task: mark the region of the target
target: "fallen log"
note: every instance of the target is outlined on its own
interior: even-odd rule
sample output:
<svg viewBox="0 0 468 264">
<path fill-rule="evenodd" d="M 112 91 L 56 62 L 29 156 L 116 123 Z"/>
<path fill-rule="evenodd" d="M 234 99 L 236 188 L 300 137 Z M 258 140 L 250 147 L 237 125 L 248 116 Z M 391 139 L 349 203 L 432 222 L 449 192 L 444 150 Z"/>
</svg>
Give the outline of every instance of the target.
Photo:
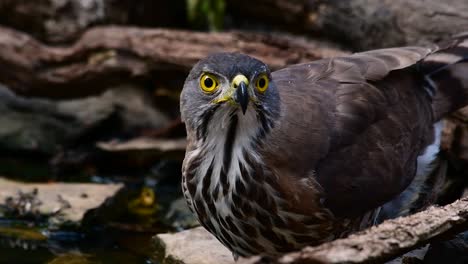
<svg viewBox="0 0 468 264">
<path fill-rule="evenodd" d="M 468 30 L 468 3 L 464 0 L 449 0 L 445 1 L 429 0 L 385 0 L 381 1 L 369 0 L 352 0 L 348 1 L 332 0 L 328 1 L 320 0 L 226 0 L 226 15 L 231 18 L 225 21 L 228 28 L 236 27 L 261 28 L 268 29 L 272 28 L 281 29 L 288 32 L 307 33 L 315 37 L 331 38 L 357 50 L 404 45 L 424 44 L 446 38 L 456 33 Z M 29 33 L 47 43 L 69 43 L 77 39 L 82 32 L 95 25 L 114 24 L 150 27 L 168 27 L 187 28 L 191 26 L 187 20 L 186 1 L 153 1 L 149 0 L 131 1 L 99 0 L 24 1 L 3 0 L 0 4 L 0 23 Z"/>
<path fill-rule="evenodd" d="M 355 234 L 343 239 L 340 239 L 314 247 L 307 247 L 297 252 L 287 254 L 277 259 L 271 259 L 264 257 L 254 257 L 241 262 L 245 264 L 276 263 L 281 264 L 312 263 L 380 263 L 396 257 L 410 250 L 428 243 L 437 238 L 451 234 L 455 234 L 468 229 L 468 198 L 465 197 L 453 203 L 443 207 L 432 207 L 422 212 L 409 216 L 386 221 L 379 225 Z"/>
<path fill-rule="evenodd" d="M 369 0 L 354 0 L 348 1 L 334 0 L 328 1 L 294 0 L 290 1 L 274 0 L 227 0 L 228 5 L 227 10 L 235 13 L 240 17 L 247 18 L 260 22 L 276 23 L 282 28 L 291 32 L 309 33 L 313 36 L 331 38 L 343 44 L 356 50 L 363 50 L 394 46 L 423 44 L 432 43 L 449 37 L 454 34 L 468 30 L 468 2 L 464 0 L 449 0 L 445 1 L 431 0 L 385 0 L 381 1 Z"/>
<path fill-rule="evenodd" d="M 0 26 L 0 81 L 18 93 L 27 96 L 39 96 L 53 98 L 70 98 L 86 96 L 98 93 L 117 83 L 138 80 L 142 78 L 172 78 L 181 87 L 186 74 L 193 64 L 210 53 L 225 51 L 246 53 L 261 59 L 275 69 L 291 64 L 344 54 L 344 52 L 330 47 L 324 43 L 311 41 L 286 35 L 242 32 L 218 33 L 201 33 L 185 31 L 109 26 L 90 29 L 72 46 L 54 47 L 42 44 L 26 34 Z"/>
<path fill-rule="evenodd" d="M 122 25 L 127 24 L 148 27 L 185 27 L 187 23 L 185 8 L 185 1 L 178 0 L 174 1 L 154 1 L 150 0 L 128 1 L 102 0 L 71 0 L 49 1 L 30 1 L 2 0 L 0 3 L 0 24 L 5 25 L 26 32 L 47 43 L 69 43 L 75 40 L 87 29 L 93 26 L 107 24 Z"/>
</svg>

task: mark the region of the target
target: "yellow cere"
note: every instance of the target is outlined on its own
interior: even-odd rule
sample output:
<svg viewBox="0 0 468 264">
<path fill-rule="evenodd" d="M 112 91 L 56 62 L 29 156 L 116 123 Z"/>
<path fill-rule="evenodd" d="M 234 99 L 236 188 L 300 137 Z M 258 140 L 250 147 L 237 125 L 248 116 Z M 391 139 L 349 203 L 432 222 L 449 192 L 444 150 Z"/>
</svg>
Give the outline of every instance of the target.
<svg viewBox="0 0 468 264">
<path fill-rule="evenodd" d="M 267 89 L 269 85 L 269 82 L 268 78 L 266 74 L 261 74 L 257 79 L 255 84 L 256 88 L 260 93 L 264 93 Z"/>
<path fill-rule="evenodd" d="M 217 79 L 214 75 L 207 73 L 205 73 L 201 76 L 200 81 L 200 86 L 204 93 L 211 93 L 215 92 L 218 88 L 219 87 L 219 83 Z"/>
<path fill-rule="evenodd" d="M 237 75 L 233 78 L 232 83 L 235 89 L 236 88 L 241 84 L 239 83 L 244 82 L 247 87 L 249 85 L 249 81 L 246 76 L 240 74 L 238 75 Z"/>
</svg>

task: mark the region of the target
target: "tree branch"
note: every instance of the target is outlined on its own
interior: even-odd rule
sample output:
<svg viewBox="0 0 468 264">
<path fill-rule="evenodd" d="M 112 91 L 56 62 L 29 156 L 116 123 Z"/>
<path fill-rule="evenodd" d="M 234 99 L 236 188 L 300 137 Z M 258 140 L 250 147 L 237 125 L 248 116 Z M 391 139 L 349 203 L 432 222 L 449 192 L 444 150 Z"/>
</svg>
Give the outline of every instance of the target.
<svg viewBox="0 0 468 264">
<path fill-rule="evenodd" d="M 333 48 L 326 48 L 324 44 L 284 35 L 241 32 L 219 33 L 203 33 L 184 31 L 156 29 L 143 29 L 111 26 L 113 27 L 98 27 L 87 31 L 73 46 L 55 47 L 44 45 L 27 35 L 11 29 L 0 27 L 0 81 L 19 93 L 28 96 L 41 96 L 55 98 L 86 96 L 100 92 L 113 84 L 138 78 L 157 78 L 158 73 L 163 76 L 172 71 L 181 74 L 186 74 L 193 64 L 210 53 L 226 51 L 231 52 L 237 51 L 255 56 L 276 69 L 289 64 L 309 61 L 325 57 L 341 55 L 343 52 Z"/>
</svg>

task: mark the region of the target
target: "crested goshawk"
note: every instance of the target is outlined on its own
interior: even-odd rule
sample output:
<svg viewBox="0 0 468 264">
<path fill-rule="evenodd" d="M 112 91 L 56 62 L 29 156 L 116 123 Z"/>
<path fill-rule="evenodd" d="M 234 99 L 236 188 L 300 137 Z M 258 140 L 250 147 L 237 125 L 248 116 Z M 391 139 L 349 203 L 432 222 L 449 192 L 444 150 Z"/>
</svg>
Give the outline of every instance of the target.
<svg viewBox="0 0 468 264">
<path fill-rule="evenodd" d="M 188 144 L 183 167 L 183 191 L 189 206 L 198 218 L 200 223 L 236 255 L 245 256 L 256 254 L 274 255 L 330 240 L 371 225 L 380 207 L 404 191 L 415 177 L 417 171 L 426 171 L 428 162 L 417 163 L 418 159 L 435 140 L 434 125 L 444 116 L 468 103 L 468 34 L 463 34 L 443 46 L 425 47 L 407 47 L 376 50 L 290 66 L 272 73 L 263 62 L 249 56 L 237 53 L 222 53 L 210 55 L 196 64 L 186 79 L 181 96 L 181 114 L 187 130 Z"/>
</svg>

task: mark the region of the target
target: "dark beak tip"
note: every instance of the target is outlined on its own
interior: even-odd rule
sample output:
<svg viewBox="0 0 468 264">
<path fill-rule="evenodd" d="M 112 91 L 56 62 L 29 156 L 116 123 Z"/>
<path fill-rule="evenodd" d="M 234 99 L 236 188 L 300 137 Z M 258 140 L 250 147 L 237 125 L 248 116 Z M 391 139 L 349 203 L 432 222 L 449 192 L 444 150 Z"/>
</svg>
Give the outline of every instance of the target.
<svg viewBox="0 0 468 264">
<path fill-rule="evenodd" d="M 243 114 L 245 115 L 248 106 L 249 100 L 249 96 L 246 84 L 243 82 L 242 81 L 239 85 L 239 86 L 236 91 L 236 100 L 237 102 L 241 107 Z"/>
<path fill-rule="evenodd" d="M 245 115 L 247 108 L 248 107 L 242 107 L 242 111 L 243 115 Z"/>
</svg>

